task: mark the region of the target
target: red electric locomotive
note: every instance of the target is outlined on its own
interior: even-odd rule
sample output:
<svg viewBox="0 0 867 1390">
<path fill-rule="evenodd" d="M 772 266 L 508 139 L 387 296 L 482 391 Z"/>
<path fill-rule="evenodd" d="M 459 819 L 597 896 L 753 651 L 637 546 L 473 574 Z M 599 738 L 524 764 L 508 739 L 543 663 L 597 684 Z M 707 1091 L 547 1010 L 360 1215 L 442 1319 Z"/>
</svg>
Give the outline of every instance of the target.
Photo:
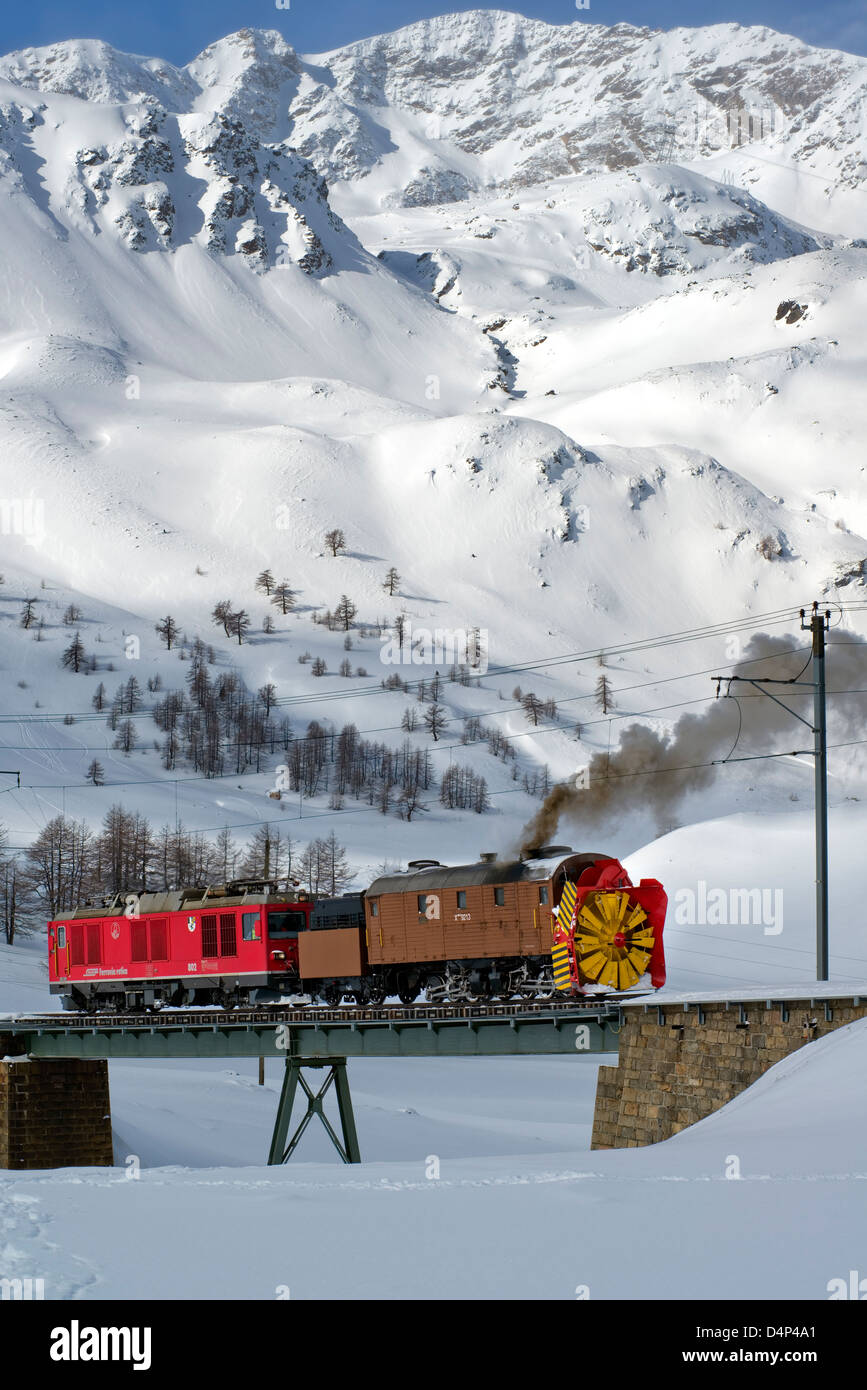
<svg viewBox="0 0 867 1390">
<path fill-rule="evenodd" d="M 194 888 L 177 891 L 118 894 L 99 905 L 87 904 L 48 924 L 50 992 L 61 995 L 65 1008 L 103 1007 L 108 1009 L 150 1007 L 157 1003 L 233 1005 L 282 980 L 298 979 L 298 937 L 308 926 L 314 904 L 303 894 L 293 895 L 271 882 L 235 881 L 218 888 Z"/>
</svg>

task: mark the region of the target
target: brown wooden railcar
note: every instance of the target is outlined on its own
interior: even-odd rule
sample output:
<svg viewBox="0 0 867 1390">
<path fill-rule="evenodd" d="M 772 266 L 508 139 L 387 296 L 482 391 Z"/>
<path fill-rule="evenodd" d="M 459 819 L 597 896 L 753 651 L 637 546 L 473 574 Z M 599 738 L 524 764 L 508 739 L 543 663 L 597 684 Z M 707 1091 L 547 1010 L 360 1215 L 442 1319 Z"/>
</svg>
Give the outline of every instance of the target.
<svg viewBox="0 0 867 1390">
<path fill-rule="evenodd" d="M 567 880 L 576 883 L 588 866 L 610 856 L 597 853 L 574 854 L 566 847 L 549 846 L 522 860 L 500 860 L 487 855 L 475 864 L 447 867 L 431 861 L 414 861 L 407 872 L 376 879 L 365 892 L 365 917 L 369 966 L 541 956 L 551 952 L 554 921 L 552 915 Z"/>
</svg>

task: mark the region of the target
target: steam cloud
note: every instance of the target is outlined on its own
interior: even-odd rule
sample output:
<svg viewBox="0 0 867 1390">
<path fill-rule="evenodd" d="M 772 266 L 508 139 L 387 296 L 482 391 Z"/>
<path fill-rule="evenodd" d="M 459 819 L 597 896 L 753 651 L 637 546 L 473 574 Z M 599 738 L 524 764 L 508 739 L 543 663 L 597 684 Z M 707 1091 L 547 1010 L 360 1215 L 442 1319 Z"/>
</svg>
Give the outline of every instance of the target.
<svg viewBox="0 0 867 1390">
<path fill-rule="evenodd" d="M 738 713 L 733 699 L 719 699 L 705 713 L 681 715 L 670 734 L 662 735 L 637 722 L 626 727 L 616 751 L 594 754 L 589 765 L 589 786 L 580 788 L 570 782 L 556 785 L 521 834 L 521 853 L 554 841 L 561 821 L 587 832 L 635 813 L 636 807 L 651 811 L 660 826 L 670 820 L 685 796 L 711 786 L 721 771 L 717 766 L 693 766 L 729 757 L 738 730 Z M 813 737 L 809 730 L 752 687 L 734 683 L 730 692 L 740 700 L 742 727 L 733 756 L 812 749 Z M 780 679 L 796 678 L 808 658 L 809 646 L 792 653 L 793 638 L 754 634 L 739 665 L 722 664 L 721 674 Z M 867 686 L 867 643 L 855 634 L 830 632 L 826 652 L 826 684 L 828 691 L 847 691 Z M 867 696 L 837 695 L 828 701 L 828 742 L 864 735 Z M 802 688 L 769 687 L 773 692 L 803 718 L 812 719 L 812 691 Z M 809 665 L 801 678 L 811 680 Z"/>
</svg>

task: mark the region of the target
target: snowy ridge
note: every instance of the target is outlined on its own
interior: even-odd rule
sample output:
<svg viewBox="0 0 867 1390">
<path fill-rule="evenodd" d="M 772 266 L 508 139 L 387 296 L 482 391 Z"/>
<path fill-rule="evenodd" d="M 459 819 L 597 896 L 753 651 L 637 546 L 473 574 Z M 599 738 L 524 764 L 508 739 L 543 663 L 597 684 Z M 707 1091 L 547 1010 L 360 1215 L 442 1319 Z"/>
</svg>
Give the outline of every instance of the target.
<svg viewBox="0 0 867 1390">
<path fill-rule="evenodd" d="M 185 68 L 119 53 L 96 41 L 73 41 L 11 54 L 0 62 L 0 75 L 25 88 L 72 95 L 91 103 L 121 103 L 150 97 L 178 112 L 210 110 L 238 120 L 261 141 L 290 139 L 328 178 L 354 179 L 380 168 L 392 186 L 412 187 L 411 201 L 444 202 L 484 186 L 533 184 L 574 172 L 591 172 L 674 158 L 680 163 L 750 147 L 750 182 L 773 178 L 773 164 L 802 169 L 825 185 L 824 193 L 855 189 L 863 179 L 863 101 L 867 63 L 863 58 L 815 48 L 769 29 L 732 24 L 666 31 L 576 23 L 554 26 L 496 10 L 439 16 L 308 59 L 296 53 L 276 31 L 244 29 L 210 46 Z M 732 127 L 731 112 L 743 113 Z"/>
</svg>

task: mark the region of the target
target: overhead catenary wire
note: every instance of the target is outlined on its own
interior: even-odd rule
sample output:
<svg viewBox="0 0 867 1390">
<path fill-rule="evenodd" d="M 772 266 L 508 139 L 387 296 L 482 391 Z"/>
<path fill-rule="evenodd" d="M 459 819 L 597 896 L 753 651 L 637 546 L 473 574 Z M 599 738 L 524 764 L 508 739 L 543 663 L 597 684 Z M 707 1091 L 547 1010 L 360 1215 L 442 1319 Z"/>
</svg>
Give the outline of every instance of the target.
<svg viewBox="0 0 867 1390">
<path fill-rule="evenodd" d="M 604 647 L 606 657 L 633 654 L 701 640 L 734 635 L 766 626 L 794 622 L 795 609 L 788 608 L 650 638 Z M 594 661 L 599 658 L 600 648 L 596 648 L 488 668 L 484 675 L 491 677 L 519 674 L 526 671 L 541 671 L 565 665 Z M 384 694 L 382 683 L 376 685 L 335 690 L 320 690 L 306 694 L 277 697 L 275 707 L 285 708 L 367 698 Z M 35 724 L 61 722 L 72 716 L 77 722 L 102 722 L 106 717 L 105 713 L 90 711 L 0 716 L 0 724 L 22 722 Z M 151 718 L 154 711 L 152 707 L 120 716 L 125 719 Z M 403 694 L 431 681 L 431 675 L 406 683 Z M 728 664 L 739 664 L 737 659 Z"/>
<path fill-rule="evenodd" d="M 371 806 L 365 805 L 351 808 L 332 808 L 293 815 L 283 812 L 249 821 L 229 823 L 225 821 L 213 826 L 197 827 L 195 833 L 215 833 L 224 829 L 239 830 L 266 825 L 287 825 L 318 820 L 329 820 L 350 815 L 369 814 Z M 665 775 L 680 771 L 688 771 L 714 767 L 733 766 L 735 762 L 785 758 L 796 756 L 812 756 L 812 752 L 801 751 L 795 753 L 787 750 L 776 753 L 765 754 L 734 760 L 719 759 L 672 768 L 645 769 L 629 773 L 612 774 L 610 778 L 604 777 L 596 781 Z M 522 788 L 517 787 L 488 792 L 490 798 L 514 795 L 527 795 Z M 867 743 L 867 738 L 828 745 L 828 748 L 848 747 Z M 418 810 L 429 809 L 436 802 L 430 800 L 420 803 Z M 171 785 L 170 779 L 158 779 L 165 785 Z M 28 846 L 9 846 L 22 850 Z M 196 778 L 183 780 L 216 780 Z"/>
<path fill-rule="evenodd" d="M 31 753 L 56 752 L 110 753 L 114 750 L 103 745 L 70 745 L 3 745 L 6 749 Z M 614 693 L 619 696 L 638 690 L 700 677 L 711 673 L 720 667 L 718 663 L 713 667 L 666 677 L 654 678 L 628 686 L 618 687 Z M 657 712 L 681 707 L 688 704 L 708 703 L 711 697 L 699 697 L 693 700 L 678 702 L 644 711 L 638 710 L 612 713 L 599 720 L 584 721 L 584 728 L 610 719 L 621 720 L 631 718 L 642 718 Z M 509 713 L 525 713 L 521 704 L 480 711 L 466 711 L 458 717 L 482 719 L 498 717 Z M 521 737 L 532 737 L 543 732 L 569 732 L 560 724 L 548 725 L 536 725 L 531 729 L 511 732 L 506 735 L 510 740 Z M 800 647 L 748 659 L 733 659 L 730 664 L 740 666 L 761 663 L 801 651 Z M 595 692 L 586 692 L 582 695 L 562 697 L 557 700 L 557 706 L 596 699 Z M 367 737 L 377 734 L 402 731 L 399 724 L 358 731 L 361 737 Z M 123 718 L 152 718 L 153 711 L 140 711 Z M 867 693 L 866 689 L 827 692 L 830 695 Z M 292 738 L 293 745 L 313 740 L 313 736 L 301 736 Z M 465 745 L 447 744 L 441 747 L 452 749 Z M 206 776 L 184 780 L 214 780 Z M 759 698 L 751 695 L 742 695 L 740 699 Z M 385 693 L 409 693 L 409 689 Z M 440 747 L 436 745 L 430 752 L 441 751 Z M 222 776 L 254 775 L 235 773 Z M 111 785 L 127 785 L 122 782 Z M 30 716 L 20 716 L 24 720 Z M 381 686 L 378 693 L 383 693 Z"/>
<path fill-rule="evenodd" d="M 732 762 L 762 760 L 779 757 L 803 756 L 803 750 L 793 750 L 736 759 L 732 758 L 731 753 L 724 759 L 714 759 L 706 763 L 694 764 L 687 764 L 672 768 L 645 769 L 632 773 L 619 773 L 611 774 L 609 769 L 608 776 L 618 780 L 625 777 L 663 775 L 669 773 L 696 770 L 703 767 L 718 766 Z M 177 796 L 177 783 L 225 781 L 233 777 L 242 779 L 262 775 L 258 773 L 241 773 L 237 772 L 217 775 L 195 775 L 191 777 L 176 778 L 162 777 L 147 779 L 142 778 L 132 779 L 127 782 L 111 782 L 110 787 L 118 787 L 175 784 Z M 634 711 L 612 716 L 618 719 L 639 719 L 648 717 L 690 704 L 703 704 L 708 702 L 706 698 L 699 698 L 694 700 L 677 702 L 643 711 Z M 284 820 L 329 818 L 342 815 L 359 813 L 367 808 L 352 808 L 330 809 L 325 812 L 308 812 L 306 817 L 301 814 L 297 817 L 287 818 L 284 813 L 273 823 L 278 823 Z M 644 688 L 674 681 L 694 678 L 707 672 L 688 672 L 677 676 L 660 678 L 637 683 L 632 687 L 627 687 L 616 693 L 621 694 L 630 689 Z M 67 789 L 82 789 L 87 787 L 87 783 L 74 782 L 58 784 L 33 784 L 27 787 L 38 797 L 40 791 L 62 791 L 64 795 Z M 791 648 L 784 651 L 768 654 L 745 661 L 734 657 L 729 664 L 736 666 L 768 661 L 804 649 L 800 648 Z M 510 740 L 519 737 L 534 737 L 540 733 L 564 731 L 560 724 L 530 729 L 507 735 Z M 440 751 L 454 752 L 457 748 L 473 746 L 463 743 L 457 744 L 436 744 L 429 752 Z M 260 818 L 249 822 L 236 822 L 232 828 L 240 829 L 272 822 Z M 489 793 L 490 796 L 517 794 L 523 792 L 522 788 L 510 788 L 500 792 Z M 692 629 L 690 640 L 700 640 L 705 631 L 704 629 Z M 853 740 L 831 745 L 831 747 L 853 746 L 867 740 Z M 765 614 L 756 616 L 752 621 L 756 623 L 764 622 L 772 615 Z M 611 715 L 596 721 L 588 721 L 589 725 L 608 721 L 610 730 Z M 566 698 L 577 700 L 593 698 L 589 693 L 582 696 Z M 477 716 L 481 718 L 505 712 L 495 711 Z M 82 750 L 104 752 L 109 750 L 99 748 Z M 208 830 L 220 830 L 223 826 L 207 827 Z M 778 610 L 776 611 L 791 615 L 791 610 Z M 732 749 L 737 746 L 739 731 Z M 429 806 L 433 803 L 428 801 L 421 806 Z M 380 730 L 368 732 L 385 732 L 394 730 Z M 612 655 L 612 649 L 606 649 L 608 655 Z M 37 752 L 41 750 L 31 748 L 30 752 Z M 73 747 L 62 751 L 75 751 Z M 714 625 L 715 632 L 721 625 Z M 684 634 L 677 634 L 678 641 Z M 854 645 L 851 643 L 842 643 L 839 645 Z M 5 789 L 10 794 L 14 789 Z M 104 790 L 104 783 L 99 789 Z M 599 654 L 594 652 L 593 657 Z"/>
</svg>

